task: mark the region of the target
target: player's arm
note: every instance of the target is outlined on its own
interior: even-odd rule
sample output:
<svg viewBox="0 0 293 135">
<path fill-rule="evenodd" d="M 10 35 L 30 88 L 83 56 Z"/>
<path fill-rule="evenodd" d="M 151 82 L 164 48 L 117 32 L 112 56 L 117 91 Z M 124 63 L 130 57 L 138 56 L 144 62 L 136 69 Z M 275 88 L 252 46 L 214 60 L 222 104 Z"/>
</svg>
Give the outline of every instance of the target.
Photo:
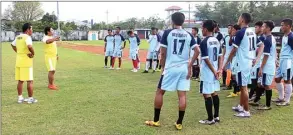
<svg viewBox="0 0 293 135">
<path fill-rule="evenodd" d="M 190 63 L 189 64 L 189 68 L 192 67 L 193 63 L 197 60 L 200 53 L 200 49 L 199 45 L 196 45 L 192 51 L 194 51 L 194 55 L 193 55 Z"/>
<path fill-rule="evenodd" d="M 223 56 L 225 56 L 226 50 L 226 40 L 224 38 L 223 49 Z"/>
<path fill-rule="evenodd" d="M 33 58 L 35 54 L 32 44 L 32 40 L 31 37 L 28 37 L 26 40 L 26 44 L 28 48 L 28 49 L 30 52 L 30 54 L 28 54 L 28 57 Z"/>
<path fill-rule="evenodd" d="M 218 71 L 217 71 L 219 75 L 219 77 L 222 73 L 223 67 L 222 69 L 223 64 L 223 60 L 224 54 L 223 56 L 222 51 L 221 47 L 220 47 L 218 59 Z M 224 48 L 224 50 L 225 50 L 225 49 Z"/>
<path fill-rule="evenodd" d="M 258 75 L 261 76 L 262 76 L 262 71 L 267 62 L 268 59 L 270 54 L 270 51 L 272 44 L 270 41 L 266 40 L 264 42 L 264 55 L 262 63 L 260 68 L 259 71 Z"/>
<path fill-rule="evenodd" d="M 288 38 L 288 44 L 291 48 L 293 51 L 293 37 L 291 36 L 289 37 Z"/>
<path fill-rule="evenodd" d="M 121 38 L 121 39 L 124 43 L 124 45 L 122 49 L 124 49 L 126 45 L 126 41 L 124 37 L 120 34 Z"/>
<path fill-rule="evenodd" d="M 11 44 L 12 49 L 17 53 L 16 42 L 16 38 Z"/>
<path fill-rule="evenodd" d="M 105 41 L 104 46 L 104 53 L 106 51 L 107 43 L 107 35 L 104 39 L 104 43 Z"/>
<path fill-rule="evenodd" d="M 54 42 L 55 41 L 59 41 L 60 37 L 56 37 L 51 39 L 48 39 L 47 36 L 45 36 L 42 41 L 47 44 L 50 44 Z"/>
<path fill-rule="evenodd" d="M 164 32 L 164 33 L 160 42 L 160 47 L 161 45 L 160 50 L 161 57 L 160 64 L 162 68 L 161 67 L 163 73 L 164 71 L 165 65 L 167 52 L 167 48 L 168 44 L 167 39 L 169 32 Z"/>
<path fill-rule="evenodd" d="M 245 32 L 240 30 L 238 31 L 237 32 L 235 36 L 235 39 L 233 43 L 233 48 L 230 53 L 228 59 L 224 65 L 223 67 L 227 67 L 228 63 L 231 62 L 236 53 L 237 50 L 240 45 L 245 33 Z"/>
<path fill-rule="evenodd" d="M 257 39 L 257 46 L 259 46 L 259 49 L 258 50 L 256 59 L 253 61 L 253 67 L 257 62 L 258 64 L 258 60 L 259 61 L 261 56 L 262 56 L 264 49 L 264 45 L 262 41 L 258 38 Z"/>
<path fill-rule="evenodd" d="M 136 36 L 138 47 L 140 44 L 140 39 L 137 34 Z"/>
</svg>

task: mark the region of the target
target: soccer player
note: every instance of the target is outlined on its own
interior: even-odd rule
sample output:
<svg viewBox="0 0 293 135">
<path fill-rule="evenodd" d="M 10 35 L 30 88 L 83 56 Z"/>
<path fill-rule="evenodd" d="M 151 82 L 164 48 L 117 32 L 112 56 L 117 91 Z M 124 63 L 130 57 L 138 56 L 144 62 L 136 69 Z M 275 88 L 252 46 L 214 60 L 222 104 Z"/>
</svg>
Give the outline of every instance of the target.
<svg viewBox="0 0 293 135">
<path fill-rule="evenodd" d="M 156 93 L 154 104 L 154 117 L 153 121 L 146 121 L 145 124 L 152 126 L 160 126 L 159 119 L 161 110 L 163 103 L 163 96 L 166 91 L 173 91 L 177 90 L 179 101 L 179 116 L 177 122 L 175 123 L 175 127 L 178 131 L 182 129 L 182 122 L 184 117 L 186 106 L 186 92 L 190 90 L 190 86 L 191 66 L 189 69 L 189 54 L 191 49 L 195 47 L 195 41 L 193 36 L 188 32 L 182 28 L 185 18 L 184 14 L 180 12 L 176 12 L 171 15 L 171 17 L 173 24 L 174 29 L 170 29 L 165 31 L 162 37 L 161 42 L 161 52 L 162 74 L 158 86 Z"/>
<path fill-rule="evenodd" d="M 208 116 L 208 119 L 198 121 L 202 124 L 206 124 L 211 125 L 215 123 L 216 122 L 220 122 L 219 115 L 219 107 L 220 101 L 218 95 L 215 91 L 220 91 L 220 88 L 219 75 L 222 74 L 222 68 L 221 68 L 223 63 L 222 58 L 222 50 L 221 45 L 217 38 L 213 37 L 213 31 L 216 26 L 212 20 L 208 20 L 203 23 L 202 28 L 202 33 L 206 38 L 202 41 L 200 45 L 201 59 L 201 72 L 200 93 L 204 95 L 203 96 L 205 101 L 205 105 Z M 196 60 L 196 56 L 194 55 L 191 62 L 192 63 Z M 214 108 L 214 116 L 213 113 L 213 106 Z"/>
<path fill-rule="evenodd" d="M 105 38 L 104 40 L 105 44 L 104 53 L 105 51 L 105 67 L 103 68 L 107 68 L 108 58 L 110 55 L 110 68 L 108 69 L 113 69 L 113 67 L 111 67 L 112 61 L 114 50 L 114 37 L 111 29 L 108 29 L 108 34 Z"/>
<path fill-rule="evenodd" d="M 152 65 L 153 73 L 154 73 L 156 69 L 157 61 L 158 57 L 156 48 L 157 48 L 158 45 L 159 47 L 160 37 L 157 33 L 156 30 L 156 28 L 152 27 L 151 30 L 152 30 L 152 34 L 150 35 L 148 40 L 146 41 L 149 43 L 149 47 L 147 55 L 146 64 L 145 71 L 142 73 L 148 73 L 149 67 L 150 67 L 150 63 L 151 61 L 153 62 Z"/>
<path fill-rule="evenodd" d="M 124 38 L 120 33 L 121 29 L 120 27 L 116 27 L 116 31 L 115 32 L 116 34 L 114 36 L 114 51 L 112 63 L 112 69 L 114 69 L 114 66 L 116 57 L 118 57 L 119 63 L 118 68 L 115 68 L 119 70 L 120 68 L 121 70 L 122 57 L 123 53 L 122 51 L 125 47 L 126 46 L 126 42 Z M 122 44 L 124 41 L 124 45 L 122 48 Z"/>
<path fill-rule="evenodd" d="M 45 27 L 44 31 L 45 35 L 42 40 L 45 45 L 45 61 L 47 69 L 49 73 L 48 74 L 48 79 L 49 81 L 48 88 L 52 90 L 56 90 L 58 89 L 56 85 L 54 85 L 54 76 L 55 74 L 58 57 L 57 50 L 57 46 L 55 41 L 59 41 L 60 37 L 53 37 L 54 31 L 51 27 Z"/>
<path fill-rule="evenodd" d="M 138 36 L 135 35 L 133 31 L 128 31 L 129 38 L 128 38 L 130 45 L 129 57 L 132 59 L 133 65 L 133 69 L 131 71 L 133 72 L 137 72 L 138 70 L 138 47 L 140 43 L 140 38 L 139 40 Z"/>
<path fill-rule="evenodd" d="M 227 61 L 230 53 L 233 48 L 232 42 L 230 42 L 230 39 L 232 39 L 232 31 L 233 25 L 228 25 L 228 34 L 230 35 L 225 36 L 223 46 L 224 50 L 223 48 L 224 64 Z M 227 69 L 225 70 L 223 70 L 223 75 L 222 77 L 223 81 L 222 79 L 224 86 L 226 83 L 227 76 L 227 72 L 226 70 L 231 70 L 231 64 L 230 61 L 227 67 L 224 67 L 224 69 Z M 231 89 L 231 85 L 230 86 L 226 86 L 226 87 L 222 89 L 225 90 Z"/>
<path fill-rule="evenodd" d="M 18 94 L 18 103 L 23 103 L 25 100 L 22 94 L 23 84 L 25 80 L 27 83 L 28 99 L 27 101 L 29 104 L 38 102 L 37 101 L 37 99 L 33 98 L 33 58 L 35 54 L 34 51 L 31 36 L 33 32 L 32 25 L 29 23 L 25 23 L 22 27 L 23 34 L 18 35 L 12 43 L 11 45 L 13 49 L 17 54 L 16 57 L 15 74 L 15 78 L 18 82 L 17 88 Z"/>
<path fill-rule="evenodd" d="M 140 65 L 139 54 L 139 45 L 141 44 L 138 44 L 137 51 L 137 55 L 136 59 L 137 57 L 137 64 L 138 62 L 137 66 L 138 64 L 138 69 L 140 69 Z M 131 29 L 129 30 L 133 32 L 135 37 L 139 39 L 139 36 L 135 33 L 134 32 L 134 28 L 130 28 Z"/>
<path fill-rule="evenodd" d="M 249 100 L 251 105 L 258 106 L 259 104 L 260 97 L 262 93 L 263 90 L 264 92 L 264 88 L 260 87 L 258 87 L 258 80 L 259 76 L 258 75 L 259 69 L 261 65 L 262 58 L 261 56 L 261 60 L 252 68 L 251 75 L 251 84 L 247 86 L 250 88 L 249 96 Z M 259 21 L 255 23 L 255 32 L 260 40 L 263 41 L 265 36 L 263 35 L 262 28 L 263 22 L 261 21 Z M 257 46 L 257 50 L 256 54 L 258 54 L 258 48 Z M 253 96 L 256 92 L 256 95 L 253 99 Z"/>
<path fill-rule="evenodd" d="M 260 85 L 264 86 L 266 95 L 266 105 L 263 107 L 258 108 L 258 109 L 263 110 L 270 110 L 271 108 L 271 103 L 272 91 L 271 87 L 274 76 L 275 75 L 276 65 L 276 41 L 273 35 L 272 36 L 272 31 L 275 26 L 274 22 L 272 21 L 266 21 L 263 23 L 262 30 L 265 35 L 264 44 L 264 54 L 263 58 L 262 63 L 259 69 L 258 75 L 260 78 L 258 79 L 258 83 L 260 83 Z"/>
<path fill-rule="evenodd" d="M 228 60 L 224 65 L 225 68 L 228 64 L 228 62 L 232 60 L 232 59 L 236 52 L 236 60 L 238 64 L 237 69 L 237 82 L 240 87 L 241 92 L 240 97 L 240 104 L 236 107 L 232 107 L 233 110 L 238 111 L 240 112 L 234 115 L 242 118 L 246 117 L 250 117 L 251 115 L 249 110 L 248 97 L 247 85 L 249 81 L 250 77 L 250 72 L 252 68 L 259 60 L 262 54 L 263 49 L 263 45 L 261 41 L 260 42 L 255 33 L 255 32 L 248 28 L 248 25 L 251 21 L 251 15 L 248 13 L 242 13 L 239 18 L 238 21 L 238 25 L 242 26 L 241 27 L 241 31 L 240 29 L 236 34 L 235 40 L 233 46 L 234 46 L 228 58 Z M 260 45 L 260 53 L 259 53 L 256 58 L 256 45 Z"/>
<path fill-rule="evenodd" d="M 273 101 L 278 102 L 277 105 L 280 106 L 286 106 L 290 104 L 290 100 L 292 91 L 292 86 L 291 82 L 292 76 L 292 61 L 293 53 L 292 55 L 293 45 L 293 33 L 291 32 L 292 26 L 292 19 L 283 19 L 281 23 L 281 29 L 284 34 L 283 38 L 282 39 L 282 46 L 280 54 L 280 62 L 279 66 L 276 71 L 276 75 L 275 79 L 276 83 L 276 87 L 278 91 L 279 97 L 275 100 Z M 282 82 L 281 81 L 283 78 L 285 85 L 285 94 L 284 91 L 284 87 Z"/>
<path fill-rule="evenodd" d="M 200 72 L 200 66 L 199 68 L 200 64 L 200 61 L 198 57 L 194 63 L 193 62 L 192 71 L 192 79 L 198 80 Z M 201 43 L 201 40 L 198 35 L 198 28 L 194 27 L 192 29 L 192 35 L 194 36 L 195 40 L 196 43 L 199 44 Z M 190 58 L 192 58 L 194 54 L 194 52 L 192 49 L 190 53 Z"/>
<path fill-rule="evenodd" d="M 237 70 L 236 72 L 237 64 L 238 64 L 236 60 L 236 58 L 237 57 L 233 56 L 232 61 L 228 64 L 230 64 L 230 66 L 232 73 L 231 83 L 233 87 L 233 92 L 231 93 L 226 97 L 238 97 L 236 96 L 240 95 L 240 88 L 237 83 L 236 78 Z M 231 37 L 229 41 L 229 46 L 234 43 L 235 39 L 235 36 L 237 32 L 238 31 L 242 28 L 240 26 L 236 24 L 237 25 L 233 25 L 231 32 L 231 36 L 229 37 Z M 226 63 L 225 59 L 224 62 L 225 63 Z M 225 68 L 222 69 L 226 70 Z M 231 52 L 230 50 L 230 52 L 229 55 Z"/>
</svg>

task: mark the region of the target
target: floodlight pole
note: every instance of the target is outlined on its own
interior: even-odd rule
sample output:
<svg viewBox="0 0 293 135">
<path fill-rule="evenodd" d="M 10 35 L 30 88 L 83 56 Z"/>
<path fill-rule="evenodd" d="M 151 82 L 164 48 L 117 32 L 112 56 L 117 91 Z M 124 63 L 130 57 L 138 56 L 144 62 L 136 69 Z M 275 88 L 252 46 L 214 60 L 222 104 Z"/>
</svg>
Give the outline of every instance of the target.
<svg viewBox="0 0 293 135">
<path fill-rule="evenodd" d="M 189 4 L 189 20 L 188 25 L 189 23 L 189 29 L 190 27 L 190 18 L 191 20 L 190 15 L 190 11 L 191 7 L 190 6 L 190 2 L 188 2 Z"/>
<path fill-rule="evenodd" d="M 60 38 L 60 42 L 62 40 L 61 35 L 60 24 L 59 11 L 59 4 L 57 0 L 57 11 L 58 25 L 58 31 Z"/>
</svg>

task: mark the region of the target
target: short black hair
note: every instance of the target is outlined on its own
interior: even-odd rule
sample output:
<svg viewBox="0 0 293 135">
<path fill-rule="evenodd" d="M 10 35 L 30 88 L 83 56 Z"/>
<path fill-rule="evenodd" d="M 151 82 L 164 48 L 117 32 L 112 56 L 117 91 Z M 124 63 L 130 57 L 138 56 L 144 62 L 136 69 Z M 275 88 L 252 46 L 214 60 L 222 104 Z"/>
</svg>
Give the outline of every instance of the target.
<svg viewBox="0 0 293 135">
<path fill-rule="evenodd" d="M 197 27 L 193 27 L 192 29 L 194 29 L 198 34 L 198 30 L 199 31 Z"/>
<path fill-rule="evenodd" d="M 157 30 L 158 32 L 158 28 L 154 28 Z"/>
<path fill-rule="evenodd" d="M 181 26 L 182 26 L 185 20 L 185 15 L 183 13 L 179 12 L 176 12 L 172 14 L 171 17 L 172 22 L 176 25 Z"/>
<path fill-rule="evenodd" d="M 269 20 L 268 21 L 264 21 L 264 22 L 266 25 L 266 26 L 270 28 L 270 32 L 271 31 L 274 29 L 275 25 L 275 23 L 273 21 Z"/>
<path fill-rule="evenodd" d="M 134 31 L 134 28 L 130 28 L 130 30 L 133 29 Z"/>
<path fill-rule="evenodd" d="M 45 27 L 44 31 L 45 35 L 48 35 L 48 32 L 52 29 L 50 28 L 52 27 L 48 26 L 46 27 Z"/>
<path fill-rule="evenodd" d="M 284 19 L 283 18 L 282 22 L 285 23 L 285 24 L 290 26 L 291 28 L 292 26 L 292 19 L 288 18 Z"/>
<path fill-rule="evenodd" d="M 219 24 L 214 20 L 213 19 L 214 27 L 214 28 L 219 27 Z"/>
<path fill-rule="evenodd" d="M 263 23 L 263 21 L 259 21 L 255 23 L 255 27 L 256 26 L 262 27 Z"/>
<path fill-rule="evenodd" d="M 120 30 L 121 30 L 121 27 L 117 26 L 119 27 L 115 27 Z"/>
<path fill-rule="evenodd" d="M 155 27 L 151 27 L 151 30 L 156 30 L 156 28 Z"/>
<path fill-rule="evenodd" d="M 245 23 L 248 24 L 252 21 L 252 18 L 250 13 L 242 13 L 241 16 L 243 18 Z"/>
<path fill-rule="evenodd" d="M 128 31 L 127 34 L 129 35 L 133 33 L 132 31 Z"/>
<path fill-rule="evenodd" d="M 237 31 L 241 29 L 242 28 L 238 25 L 236 24 L 232 26 L 234 27 L 233 28 Z"/>
<path fill-rule="evenodd" d="M 24 32 L 26 32 L 29 28 L 30 30 L 32 25 L 29 23 L 25 23 L 24 25 L 23 23 L 22 30 Z"/>
<path fill-rule="evenodd" d="M 112 30 L 110 29 L 108 29 L 108 33 L 109 31 L 112 32 Z"/>
<path fill-rule="evenodd" d="M 228 24 L 228 28 L 229 26 L 233 27 L 233 25 L 232 24 Z"/>
<path fill-rule="evenodd" d="M 213 31 L 215 27 L 214 21 L 212 20 L 208 20 L 204 21 L 202 26 L 204 27 L 202 28 L 206 28 L 209 32 L 213 32 Z"/>
</svg>

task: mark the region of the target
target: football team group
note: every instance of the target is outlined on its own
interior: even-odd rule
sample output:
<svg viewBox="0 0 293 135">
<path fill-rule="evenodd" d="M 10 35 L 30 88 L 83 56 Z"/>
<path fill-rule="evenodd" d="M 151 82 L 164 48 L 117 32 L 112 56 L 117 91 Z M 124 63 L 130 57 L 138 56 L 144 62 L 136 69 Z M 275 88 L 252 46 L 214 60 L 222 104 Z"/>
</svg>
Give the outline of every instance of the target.
<svg viewBox="0 0 293 135">
<path fill-rule="evenodd" d="M 260 21 L 255 24 L 255 31 L 248 27 L 252 20 L 252 16 L 248 13 L 242 13 L 239 17 L 237 24 L 228 25 L 228 34 L 225 38 L 219 31 L 219 26 L 215 20 L 207 20 L 202 23 L 202 39 L 198 35 L 198 28 L 192 28 L 191 34 L 182 28 L 185 18 L 184 14 L 180 12 L 175 12 L 171 17 L 173 28 L 158 32 L 158 29 L 153 27 L 147 41 L 149 45 L 145 69 L 143 73 L 148 73 L 149 69 L 158 70 L 162 71 L 158 84 L 154 102 L 154 115 L 153 120 L 146 121 L 145 124 L 151 126 L 160 126 L 160 114 L 163 103 L 163 97 L 166 91 L 177 91 L 179 102 L 179 114 L 178 119 L 175 124 L 176 129 L 181 130 L 186 107 L 187 98 L 186 94 L 190 89 L 191 78 L 198 80 L 200 85 L 199 91 L 203 96 L 205 106 L 207 114 L 207 119 L 200 120 L 199 123 L 211 125 L 220 122 L 219 112 L 220 100 L 217 93 L 220 91 L 220 78 L 223 78 L 223 86 L 235 89 L 227 97 L 233 97 L 240 96 L 240 100 L 239 104 L 231 109 L 237 112 L 234 116 L 242 118 L 249 118 L 251 115 L 249 108 L 249 104 L 254 105 L 258 105 L 260 110 L 270 110 L 272 101 L 277 103 L 278 106 L 289 106 L 292 92 L 292 86 L 291 81 L 293 73 L 292 69 L 293 51 L 293 45 L 292 20 L 287 18 L 282 20 L 281 25 L 281 29 L 284 34 L 282 41 L 282 46 L 278 57 L 277 55 L 276 42 L 272 32 L 275 26 L 274 21 Z M 33 58 L 35 54 L 33 49 L 31 36 L 33 31 L 31 24 L 25 23 L 22 28 L 23 34 L 18 35 L 11 44 L 13 50 L 17 53 L 15 71 L 15 78 L 18 82 L 17 88 L 18 94 L 18 103 L 36 103 L 37 101 L 33 96 Z M 121 27 L 116 27 L 115 34 L 110 29 L 105 39 L 105 68 L 107 68 L 108 62 L 108 58 L 110 57 L 109 69 L 114 69 L 115 61 L 118 57 L 118 67 L 115 69 L 121 69 L 123 50 L 126 45 L 126 40 L 121 34 Z M 50 27 L 46 27 L 44 30 L 45 35 L 42 40 L 45 47 L 45 61 L 48 71 L 48 88 L 52 90 L 58 89 L 54 82 L 54 76 L 58 59 L 56 41 L 59 41 L 59 37 L 53 37 L 54 30 Z M 136 72 L 140 69 L 139 50 L 140 40 L 137 34 L 132 29 L 127 32 L 129 43 L 129 58 L 132 60 L 133 66 L 132 72 Z M 272 100 L 272 86 L 273 80 L 276 84 L 276 88 L 278 92 L 278 99 Z M 22 97 L 22 89 L 24 82 L 27 82 L 28 98 Z M 259 99 L 264 94 L 266 99 L 265 105 L 259 105 Z"/>
</svg>

